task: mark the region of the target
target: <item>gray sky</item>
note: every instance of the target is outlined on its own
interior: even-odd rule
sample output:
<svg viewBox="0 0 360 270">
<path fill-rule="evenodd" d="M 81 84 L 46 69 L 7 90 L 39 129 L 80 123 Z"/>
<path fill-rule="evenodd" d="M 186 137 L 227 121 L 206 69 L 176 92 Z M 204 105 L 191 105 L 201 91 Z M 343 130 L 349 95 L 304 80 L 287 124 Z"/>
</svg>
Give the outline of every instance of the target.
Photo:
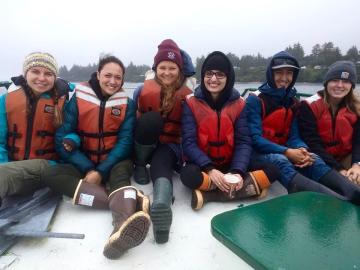
<svg viewBox="0 0 360 270">
<path fill-rule="evenodd" d="M 0 0 L 0 80 L 7 80 L 12 76 L 20 74 L 23 60 L 28 53 L 35 51 L 47 51 L 54 55 L 60 66 L 65 65 L 69 68 L 74 64 L 84 65 L 97 62 L 100 52 L 112 53 L 122 59 L 126 65 L 130 63 L 151 65 L 159 43 L 166 38 L 171 38 L 192 56 L 193 60 L 214 50 L 220 50 L 226 53 L 231 52 L 239 56 L 246 54 L 257 54 L 258 52 L 267 57 L 299 41 L 308 55 L 315 44 L 331 41 L 345 54 L 350 47 L 356 45 L 360 50 L 360 0 L 354 0 L 233 0 L 187 0 L 171 1 L 155 0 L 151 1 L 119 0 L 63 0 L 59 1 L 45 0 Z"/>
</svg>

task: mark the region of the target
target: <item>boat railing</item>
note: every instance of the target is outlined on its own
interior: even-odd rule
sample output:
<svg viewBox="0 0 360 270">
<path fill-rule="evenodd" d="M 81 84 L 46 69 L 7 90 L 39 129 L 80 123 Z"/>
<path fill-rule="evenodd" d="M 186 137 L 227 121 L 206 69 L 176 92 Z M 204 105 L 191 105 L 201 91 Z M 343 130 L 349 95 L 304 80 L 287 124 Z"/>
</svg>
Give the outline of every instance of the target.
<svg viewBox="0 0 360 270">
<path fill-rule="evenodd" d="M 241 95 L 243 98 L 247 98 L 249 94 L 258 90 L 257 88 L 246 88 L 241 94 Z M 297 98 L 301 100 L 302 99 L 307 98 L 305 97 L 310 97 L 312 94 L 297 92 L 296 97 Z"/>
<path fill-rule="evenodd" d="M 0 87 L 5 87 L 7 90 L 11 84 L 11 82 L 7 81 L 0 81 Z"/>
</svg>

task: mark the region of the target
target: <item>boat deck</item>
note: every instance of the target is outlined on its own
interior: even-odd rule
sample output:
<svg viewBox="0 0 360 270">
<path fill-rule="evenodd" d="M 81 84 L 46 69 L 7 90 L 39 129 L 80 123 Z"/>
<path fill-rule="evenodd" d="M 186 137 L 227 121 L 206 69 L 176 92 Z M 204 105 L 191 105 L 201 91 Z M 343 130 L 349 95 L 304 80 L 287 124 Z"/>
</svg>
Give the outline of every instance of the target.
<svg viewBox="0 0 360 270">
<path fill-rule="evenodd" d="M 0 269 L 7 269 L 11 270 L 20 269 L 34 270 L 49 269 L 55 270 L 60 269 L 88 269 L 154 269 L 158 270 L 167 269 L 178 269 L 187 270 L 200 269 L 213 270 L 217 269 L 228 270 L 253 269 L 213 237 L 210 231 L 210 221 L 217 214 L 234 209 L 240 205 L 246 205 L 260 202 L 256 200 L 248 200 L 239 202 L 223 203 L 208 203 L 199 211 L 195 212 L 190 208 L 191 191 L 182 185 L 178 177 L 174 177 L 174 189 L 175 201 L 173 207 L 173 222 L 171 227 L 169 243 L 156 245 L 151 227 L 148 236 L 142 244 L 128 251 L 119 260 L 109 260 L 102 255 L 104 245 L 112 229 L 110 212 L 105 210 L 95 210 L 80 206 L 73 206 L 71 200 L 66 197 L 62 200 L 55 214 L 51 227 L 52 232 L 84 233 L 86 238 L 81 240 L 75 239 L 43 238 L 23 238 L 4 255 L 0 259 Z M 269 190 L 268 196 L 264 200 L 286 194 L 285 189 L 276 181 Z M 152 199 L 152 184 L 138 186 Z"/>
</svg>

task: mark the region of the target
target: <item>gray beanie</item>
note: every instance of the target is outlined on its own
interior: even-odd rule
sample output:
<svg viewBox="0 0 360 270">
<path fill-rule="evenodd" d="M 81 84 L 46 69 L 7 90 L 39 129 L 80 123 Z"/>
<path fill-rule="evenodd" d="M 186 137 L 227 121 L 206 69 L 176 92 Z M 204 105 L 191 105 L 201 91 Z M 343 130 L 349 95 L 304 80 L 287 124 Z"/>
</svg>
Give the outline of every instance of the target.
<svg viewBox="0 0 360 270">
<path fill-rule="evenodd" d="M 351 82 L 353 88 L 355 88 L 355 85 L 357 81 L 356 68 L 353 62 L 349 61 L 336 61 L 336 62 L 329 66 L 329 70 L 327 72 L 324 77 L 324 81 L 323 82 L 325 87 L 330 80 L 339 79 L 347 80 Z"/>
</svg>

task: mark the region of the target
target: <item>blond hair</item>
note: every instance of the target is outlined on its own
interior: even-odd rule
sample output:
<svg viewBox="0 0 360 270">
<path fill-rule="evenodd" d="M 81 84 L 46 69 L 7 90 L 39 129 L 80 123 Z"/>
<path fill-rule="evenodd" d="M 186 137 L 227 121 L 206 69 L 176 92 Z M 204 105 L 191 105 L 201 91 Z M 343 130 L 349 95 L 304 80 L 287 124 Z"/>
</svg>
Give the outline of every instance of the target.
<svg viewBox="0 0 360 270">
<path fill-rule="evenodd" d="M 185 80 L 184 76 L 180 70 L 179 73 L 178 77 L 172 85 L 164 85 L 160 79 L 158 78 L 156 74 L 155 75 L 155 80 L 161 87 L 161 92 L 160 101 L 161 99 L 160 106 L 160 113 L 162 117 L 167 117 L 167 116 L 172 110 L 174 106 L 175 102 L 175 93 L 183 84 Z"/>
<path fill-rule="evenodd" d="M 360 118 L 360 98 L 358 94 L 355 94 L 354 88 L 352 86 L 351 89 L 349 93 L 343 98 L 343 102 L 344 102 L 347 109 L 353 112 L 359 116 Z M 326 86 L 323 90 L 324 96 L 324 102 L 329 106 L 330 106 L 329 95 L 327 91 L 327 87 Z"/>
</svg>

